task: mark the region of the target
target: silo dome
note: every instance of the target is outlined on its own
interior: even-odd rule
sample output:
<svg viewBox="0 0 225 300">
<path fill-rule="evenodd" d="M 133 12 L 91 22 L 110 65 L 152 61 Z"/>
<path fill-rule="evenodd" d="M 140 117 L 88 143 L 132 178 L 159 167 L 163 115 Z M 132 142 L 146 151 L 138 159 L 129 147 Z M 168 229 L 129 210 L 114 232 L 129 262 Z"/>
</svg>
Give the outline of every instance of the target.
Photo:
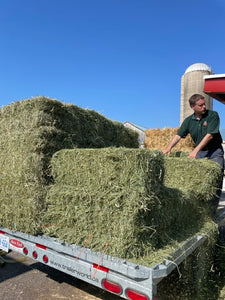
<svg viewBox="0 0 225 300">
<path fill-rule="evenodd" d="M 204 96 L 207 110 L 208 109 L 212 109 L 213 105 L 211 97 L 205 94 L 204 93 L 204 76 L 207 75 L 213 74 L 212 68 L 207 65 L 208 64 L 200 63 L 197 63 L 190 65 L 186 70 L 181 79 L 181 95 L 180 116 L 180 123 L 182 123 L 184 119 L 193 113 L 193 109 L 190 106 L 189 102 L 189 98 L 194 94 L 201 94 Z"/>
<path fill-rule="evenodd" d="M 207 71 L 211 73 L 212 71 L 211 67 L 206 64 L 202 63 L 197 63 L 193 64 L 186 69 L 185 74 L 189 72 L 198 71 Z"/>
</svg>

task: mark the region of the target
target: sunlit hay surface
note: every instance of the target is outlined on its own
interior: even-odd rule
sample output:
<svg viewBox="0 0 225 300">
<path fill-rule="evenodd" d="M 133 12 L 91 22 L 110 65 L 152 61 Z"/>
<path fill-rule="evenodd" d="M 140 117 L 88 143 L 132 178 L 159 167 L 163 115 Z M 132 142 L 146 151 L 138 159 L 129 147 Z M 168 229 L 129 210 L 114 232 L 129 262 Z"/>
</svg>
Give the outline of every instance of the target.
<svg viewBox="0 0 225 300">
<path fill-rule="evenodd" d="M 215 202 L 216 193 L 220 182 L 221 173 L 219 164 L 208 159 L 191 159 L 183 157 L 171 157 L 165 156 L 165 177 L 164 182 L 166 187 L 172 188 L 176 188 L 180 190 L 191 199 L 200 205 L 205 202 L 204 208 L 209 212 L 205 214 L 209 214 L 214 210 L 213 206 Z"/>
<path fill-rule="evenodd" d="M 198 186 L 194 193 L 190 190 L 186 190 L 179 186 L 178 177 L 173 184 L 173 174 L 178 164 L 185 169 L 187 160 L 182 158 L 175 158 L 176 164 L 172 165 L 166 162 L 167 158 L 159 151 L 140 149 L 110 148 L 101 149 L 78 149 L 58 151 L 52 158 L 52 173 L 55 181 L 48 193 L 47 200 L 47 212 L 45 216 L 45 234 L 54 236 L 65 241 L 87 247 L 100 252 L 107 246 L 107 253 L 114 256 L 137 261 L 149 262 L 152 253 L 164 247 L 168 249 L 169 244 L 179 243 L 197 233 L 209 218 L 206 201 L 199 201 Z M 201 163 L 195 160 L 189 161 L 196 170 L 189 178 L 191 186 L 195 186 L 194 182 L 198 183 L 197 178 L 204 173 L 199 167 L 207 166 L 210 172 L 210 166 L 214 169 L 214 164 L 208 165 L 208 160 Z M 215 188 L 209 184 L 205 184 L 205 192 L 209 200 L 213 195 Z M 217 178 L 217 171 L 210 174 Z M 172 168 L 168 172 L 167 168 Z"/>
<path fill-rule="evenodd" d="M 152 149 L 165 150 L 171 141 L 174 136 L 175 135 L 176 135 L 179 128 L 178 126 L 178 128 L 174 128 L 154 129 L 147 129 L 145 133 L 146 137 L 144 142 L 145 148 L 150 149 Z M 189 152 L 193 151 L 194 145 L 193 141 L 190 135 L 188 135 L 185 139 L 181 139 L 181 141 L 171 150 L 176 152 L 178 151 Z"/>
<path fill-rule="evenodd" d="M 50 159 L 55 152 L 63 148 L 86 147 L 124 146 L 127 147 L 138 147 L 138 141 L 137 134 L 133 131 L 124 127 L 120 122 L 114 122 L 91 110 L 86 110 L 71 104 L 65 104 L 59 101 L 50 99 L 45 97 L 39 97 L 15 102 L 0 109 L 0 203 L 1 207 L 0 224 L 8 228 L 20 230 L 29 233 L 35 233 L 41 230 L 41 221 L 42 211 L 45 207 L 45 199 L 47 186 L 51 182 L 51 178 L 49 166 Z"/>
</svg>

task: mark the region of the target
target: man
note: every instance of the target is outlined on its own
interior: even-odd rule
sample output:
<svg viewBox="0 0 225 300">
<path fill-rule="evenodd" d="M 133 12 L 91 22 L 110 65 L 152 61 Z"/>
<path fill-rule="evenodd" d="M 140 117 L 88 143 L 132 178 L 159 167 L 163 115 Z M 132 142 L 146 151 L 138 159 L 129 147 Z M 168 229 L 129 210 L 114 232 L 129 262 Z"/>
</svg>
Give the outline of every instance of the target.
<svg viewBox="0 0 225 300">
<path fill-rule="evenodd" d="M 219 131 L 220 120 L 217 112 L 206 109 L 205 101 L 204 96 L 199 94 L 195 94 L 190 97 L 189 101 L 190 105 L 194 112 L 194 113 L 185 119 L 177 133 L 173 138 L 169 145 L 163 152 L 163 154 L 170 154 L 171 150 L 181 139 L 186 137 L 189 132 L 195 144 L 195 148 L 189 153 L 189 158 L 194 158 L 198 159 L 207 157 L 212 160 L 218 162 L 221 168 L 222 176 L 223 179 L 224 167 L 224 153 L 222 145 L 222 139 L 221 135 Z"/>
</svg>

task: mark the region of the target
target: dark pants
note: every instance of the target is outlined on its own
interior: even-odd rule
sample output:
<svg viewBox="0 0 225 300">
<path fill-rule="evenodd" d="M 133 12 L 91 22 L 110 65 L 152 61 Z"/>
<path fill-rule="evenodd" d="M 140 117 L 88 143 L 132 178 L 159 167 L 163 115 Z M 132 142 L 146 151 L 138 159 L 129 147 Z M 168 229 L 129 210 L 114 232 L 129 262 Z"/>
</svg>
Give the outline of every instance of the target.
<svg viewBox="0 0 225 300">
<path fill-rule="evenodd" d="M 198 159 L 201 158 L 206 158 L 206 157 L 216 162 L 220 165 L 222 172 L 224 172 L 224 151 L 222 146 L 216 149 L 210 150 L 200 150 L 198 153 L 196 158 Z"/>
</svg>

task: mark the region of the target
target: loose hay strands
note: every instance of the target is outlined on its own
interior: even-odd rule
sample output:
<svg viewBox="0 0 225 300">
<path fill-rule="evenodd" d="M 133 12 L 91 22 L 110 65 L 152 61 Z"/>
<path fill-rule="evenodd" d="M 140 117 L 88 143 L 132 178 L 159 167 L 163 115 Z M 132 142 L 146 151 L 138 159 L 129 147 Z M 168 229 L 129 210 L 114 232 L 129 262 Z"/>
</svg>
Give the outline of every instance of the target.
<svg viewBox="0 0 225 300">
<path fill-rule="evenodd" d="M 215 223 L 211 222 L 206 222 L 199 233 L 201 234 L 205 232 L 208 237 L 200 247 L 199 247 L 179 265 L 179 271 L 176 269 L 157 285 L 157 296 L 161 299 L 178 299 L 182 300 L 203 299 L 217 299 L 216 295 L 218 295 L 218 275 L 212 272 L 212 266 L 214 263 L 215 255 L 215 245 L 217 237 L 217 227 Z"/>
</svg>

